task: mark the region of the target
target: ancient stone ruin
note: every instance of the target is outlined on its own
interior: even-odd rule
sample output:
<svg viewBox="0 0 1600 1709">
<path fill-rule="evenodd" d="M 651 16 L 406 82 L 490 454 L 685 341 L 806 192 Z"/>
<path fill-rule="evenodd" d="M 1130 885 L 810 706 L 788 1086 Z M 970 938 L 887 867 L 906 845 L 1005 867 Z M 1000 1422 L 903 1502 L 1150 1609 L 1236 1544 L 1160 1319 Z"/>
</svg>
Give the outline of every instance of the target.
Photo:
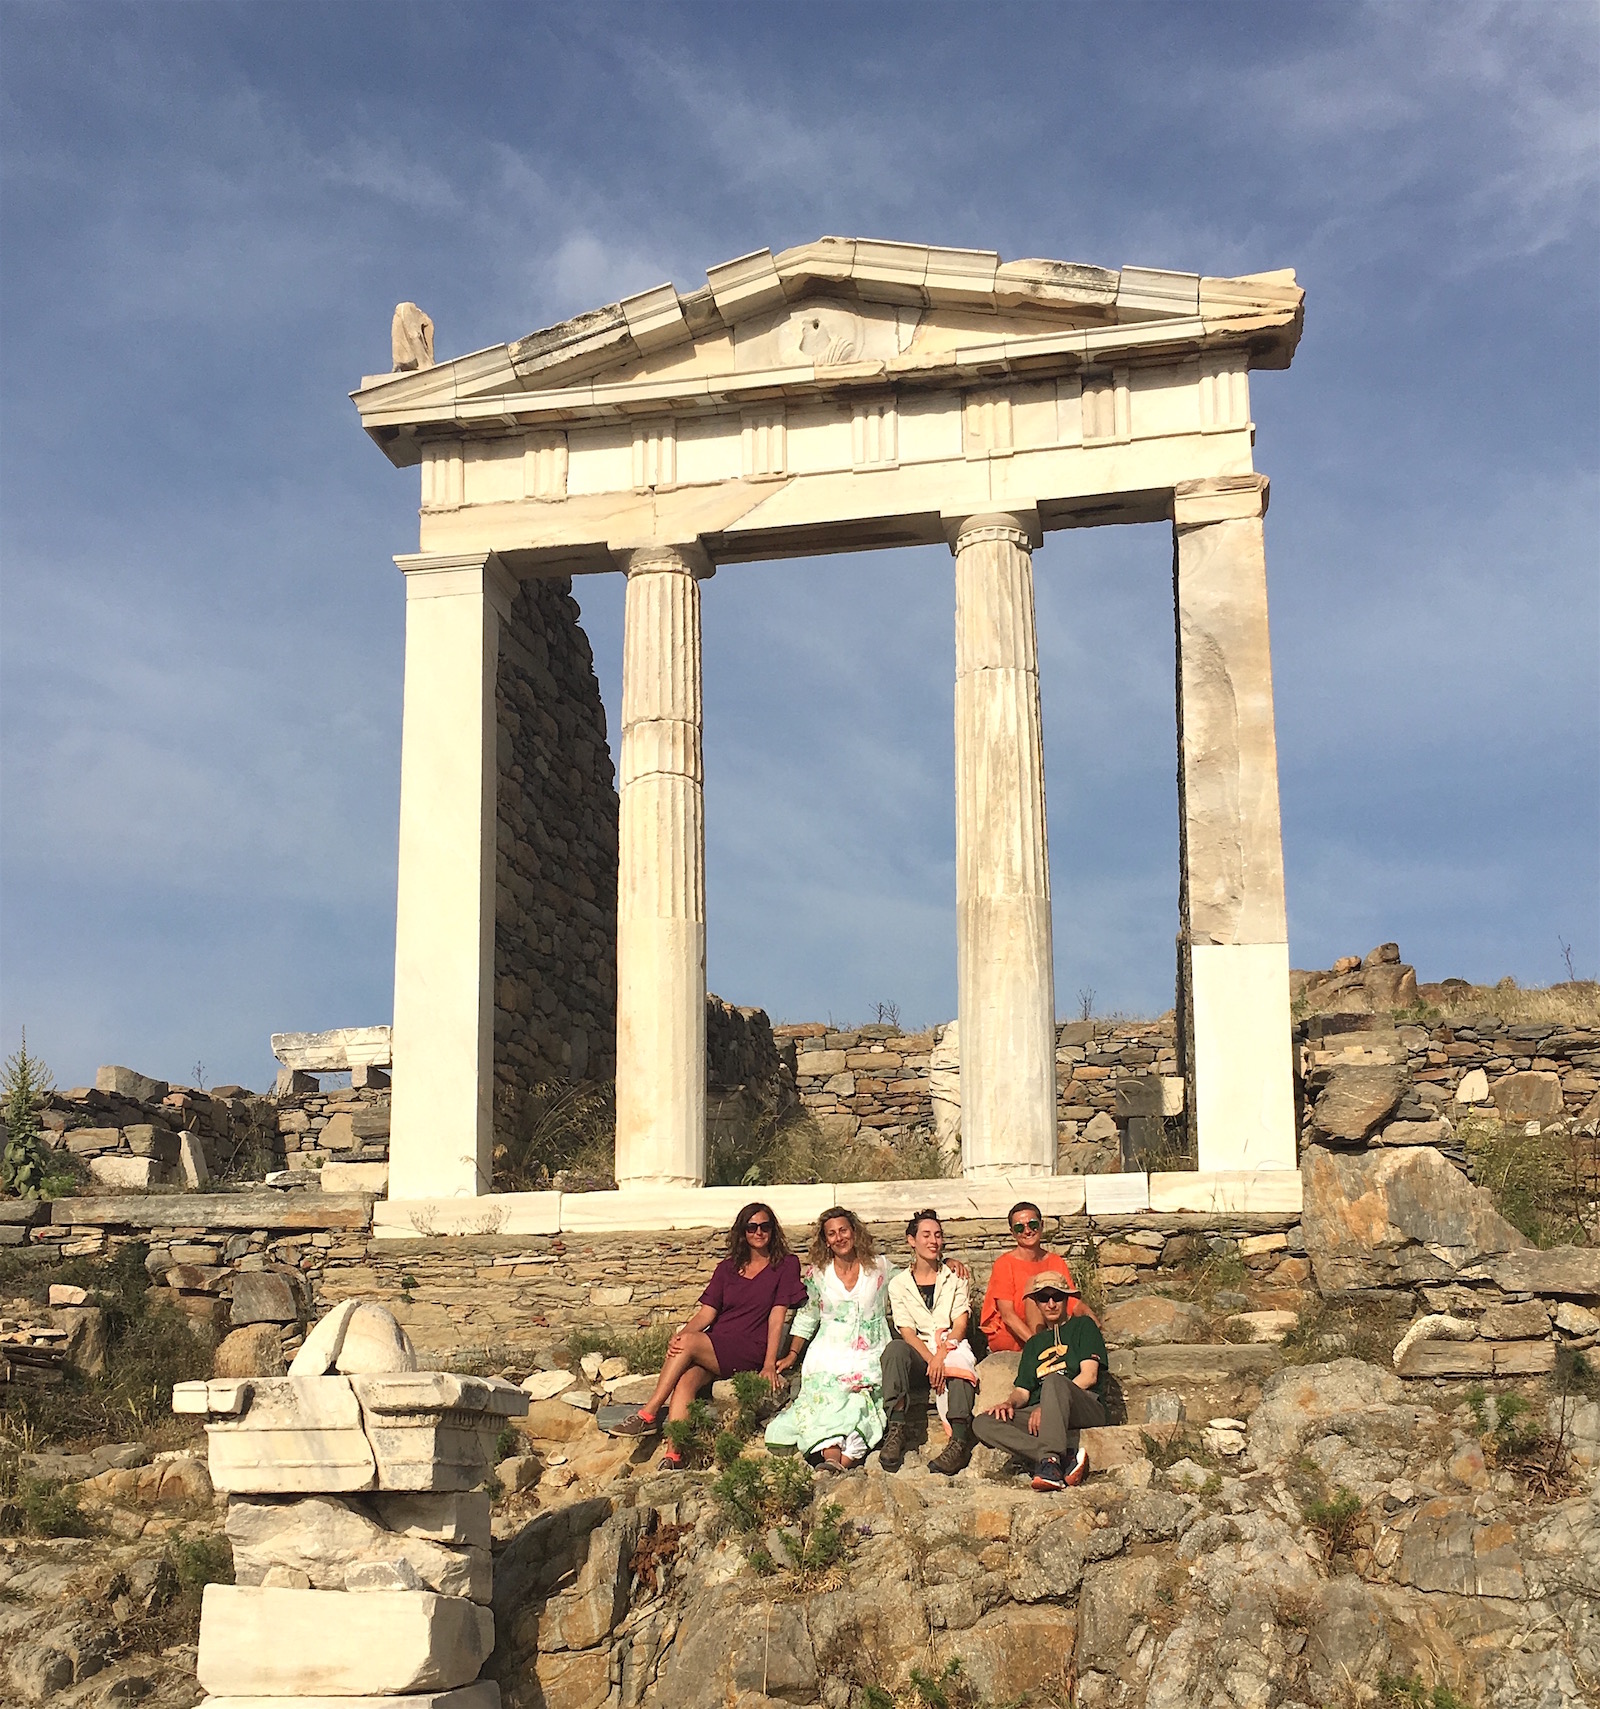
<svg viewBox="0 0 1600 1709">
<path fill-rule="evenodd" d="M 364 380 L 354 397 L 364 427 L 393 464 L 421 469 L 420 550 L 403 556 L 407 619 L 394 1027 L 393 1197 L 416 1202 L 487 1192 L 497 1101 L 545 1069 L 616 1071 L 616 1177 L 623 1191 L 698 1188 L 706 1177 L 705 896 L 701 755 L 700 604 L 718 563 L 938 542 L 954 553 L 958 962 L 962 1171 L 973 1182 L 1052 1177 L 1057 1166 L 1056 1021 L 1031 555 L 1047 530 L 1165 519 L 1173 524 L 1182 859 L 1178 970 L 1178 1069 L 1200 1170 L 1225 1197 L 1243 1181 L 1296 1166 L 1288 969 L 1263 539 L 1268 483 L 1253 467 L 1249 372 L 1289 364 L 1301 331 L 1302 295 L 1288 272 L 1234 279 L 1001 258 L 990 253 L 831 237 L 775 256 L 764 250 L 709 269 L 706 288 L 684 295 L 665 285 L 507 344 L 429 366 L 396 318 L 396 371 Z M 568 591 L 571 576 L 610 572 L 627 577 L 618 814 L 592 668 Z"/>
</svg>

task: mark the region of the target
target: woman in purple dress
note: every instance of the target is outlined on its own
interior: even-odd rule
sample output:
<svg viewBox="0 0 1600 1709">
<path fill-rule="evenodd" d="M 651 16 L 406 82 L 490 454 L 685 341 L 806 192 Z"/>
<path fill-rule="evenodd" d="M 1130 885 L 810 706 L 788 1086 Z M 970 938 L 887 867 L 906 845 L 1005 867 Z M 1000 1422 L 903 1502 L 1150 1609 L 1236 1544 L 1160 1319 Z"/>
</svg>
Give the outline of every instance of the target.
<svg viewBox="0 0 1600 1709">
<path fill-rule="evenodd" d="M 779 1382 L 777 1363 L 787 1315 L 807 1301 L 797 1256 L 790 1253 L 778 1220 L 769 1206 L 756 1201 L 741 1209 L 728 1234 L 726 1256 L 717 1266 L 694 1313 L 673 1337 L 655 1391 L 638 1411 L 614 1427 L 615 1434 L 644 1435 L 660 1430 L 663 1418 L 683 1419 L 700 1390 L 715 1380 L 746 1371 L 758 1371 L 775 1389 Z M 682 1462 L 670 1447 L 660 1463 L 671 1470 Z"/>
</svg>

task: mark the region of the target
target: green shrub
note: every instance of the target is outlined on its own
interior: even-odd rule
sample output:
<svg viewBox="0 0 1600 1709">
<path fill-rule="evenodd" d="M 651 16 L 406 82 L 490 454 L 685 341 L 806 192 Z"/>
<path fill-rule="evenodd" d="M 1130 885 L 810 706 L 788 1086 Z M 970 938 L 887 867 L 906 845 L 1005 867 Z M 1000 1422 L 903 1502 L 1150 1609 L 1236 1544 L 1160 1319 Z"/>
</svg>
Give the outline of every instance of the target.
<svg viewBox="0 0 1600 1709">
<path fill-rule="evenodd" d="M 1358 1496 L 1341 1485 L 1328 1498 L 1312 1498 L 1302 1502 L 1302 1513 L 1308 1527 L 1323 1541 L 1330 1559 L 1338 1555 L 1348 1553 L 1364 1514 L 1364 1505 Z"/>
<path fill-rule="evenodd" d="M 705 1401 L 697 1399 L 690 1406 L 686 1417 L 681 1420 L 667 1420 L 662 1432 L 672 1448 L 690 1468 L 705 1467 L 713 1458 L 714 1441 L 717 1435 L 715 1416 Z"/>
<path fill-rule="evenodd" d="M 48 1538 L 89 1536 L 91 1531 L 88 1520 L 80 1510 L 76 1491 L 54 1479 L 32 1475 L 22 1467 L 20 1457 L 14 1452 L 0 1453 L 0 1533 Z"/>
<path fill-rule="evenodd" d="M 1428 1688 L 1416 1674 L 1398 1675 L 1382 1670 L 1378 1677 L 1379 1701 L 1385 1704 L 1405 1706 L 1409 1709 L 1470 1709 L 1470 1705 L 1452 1690 L 1441 1684 Z"/>
<path fill-rule="evenodd" d="M 577 1365 L 586 1354 L 598 1353 L 605 1357 L 621 1357 L 627 1360 L 630 1370 L 638 1372 L 659 1371 L 664 1363 L 673 1331 L 668 1325 L 654 1325 L 635 1331 L 606 1328 L 574 1330 L 568 1340 L 568 1351 L 572 1362 Z"/>
<path fill-rule="evenodd" d="M 1597 1176 L 1597 1152 L 1593 1142 L 1543 1126 L 1538 1134 L 1528 1135 L 1521 1125 L 1474 1113 L 1462 1123 L 1458 1136 L 1466 1148 L 1474 1181 L 1489 1192 L 1501 1214 L 1539 1246 L 1588 1243 L 1600 1236 L 1594 1208 L 1600 1182 Z"/>
<path fill-rule="evenodd" d="M 0 1075 L 0 1097 L 3 1101 L 8 1138 L 0 1159 L 0 1193 L 26 1199 L 38 1199 L 49 1195 L 53 1164 L 43 1138 L 36 1105 L 54 1088 L 48 1069 L 27 1051 L 25 1028 L 19 1049 L 6 1059 Z"/>
</svg>

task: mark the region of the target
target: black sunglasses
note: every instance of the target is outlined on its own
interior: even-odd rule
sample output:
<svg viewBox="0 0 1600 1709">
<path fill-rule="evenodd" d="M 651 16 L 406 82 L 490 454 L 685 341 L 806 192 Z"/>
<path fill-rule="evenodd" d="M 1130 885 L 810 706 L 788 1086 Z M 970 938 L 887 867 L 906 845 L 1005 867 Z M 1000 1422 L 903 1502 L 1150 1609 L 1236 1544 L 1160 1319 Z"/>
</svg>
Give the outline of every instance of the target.
<svg viewBox="0 0 1600 1709">
<path fill-rule="evenodd" d="M 1038 1301 L 1051 1300 L 1061 1303 L 1067 1303 L 1070 1299 L 1070 1295 L 1052 1290 L 1042 1290 L 1034 1293 L 1031 1297 Z"/>
<path fill-rule="evenodd" d="M 753 1220 L 745 1225 L 745 1233 L 770 1233 L 774 1226 L 771 1221 Z"/>
<path fill-rule="evenodd" d="M 1018 1232 L 1037 1231 L 1043 1228 L 1042 1220 L 1035 1218 L 1021 1219 L 1011 1224 L 1012 1232 Z"/>
</svg>

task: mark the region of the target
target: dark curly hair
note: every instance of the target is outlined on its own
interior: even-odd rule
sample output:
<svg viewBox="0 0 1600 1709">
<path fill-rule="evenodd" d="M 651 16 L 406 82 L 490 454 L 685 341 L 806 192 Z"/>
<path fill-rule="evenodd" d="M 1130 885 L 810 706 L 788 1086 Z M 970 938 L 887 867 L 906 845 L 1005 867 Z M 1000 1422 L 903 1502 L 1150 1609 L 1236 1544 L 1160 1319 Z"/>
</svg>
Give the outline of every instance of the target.
<svg viewBox="0 0 1600 1709">
<path fill-rule="evenodd" d="M 751 1253 L 745 1225 L 756 1213 L 764 1213 L 773 1225 L 767 1254 L 769 1263 L 775 1267 L 791 1255 L 780 1222 L 769 1205 L 759 1201 L 747 1204 L 739 1212 L 730 1228 L 727 1241 L 727 1257 L 741 1270 L 750 1261 Z"/>
</svg>

